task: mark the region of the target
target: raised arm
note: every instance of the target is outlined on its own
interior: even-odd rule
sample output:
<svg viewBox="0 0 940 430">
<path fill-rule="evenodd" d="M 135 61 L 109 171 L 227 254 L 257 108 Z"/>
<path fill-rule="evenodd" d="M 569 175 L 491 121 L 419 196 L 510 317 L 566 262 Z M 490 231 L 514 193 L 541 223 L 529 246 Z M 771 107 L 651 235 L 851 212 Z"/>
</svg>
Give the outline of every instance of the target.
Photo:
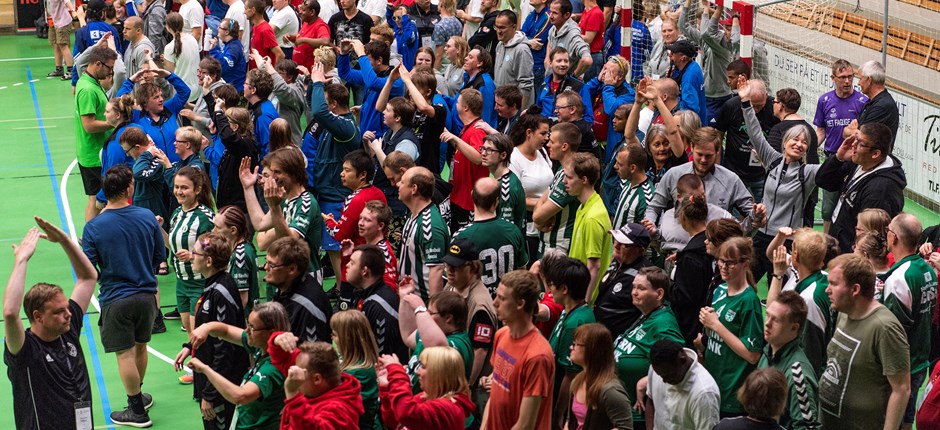
<svg viewBox="0 0 940 430">
<path fill-rule="evenodd" d="M 87 257 L 82 251 L 77 243 L 73 242 L 60 228 L 39 217 L 34 217 L 37 224 L 45 233 L 40 236 L 51 242 L 60 244 L 69 259 L 72 268 L 76 277 L 75 285 L 71 297 L 81 308 L 83 312 L 87 311 L 88 306 L 95 289 L 98 278 L 98 272 Z"/>
<path fill-rule="evenodd" d="M 13 245 L 14 261 L 13 269 L 4 294 L 4 319 L 5 341 L 7 349 L 12 355 L 16 355 L 22 348 L 25 341 L 25 332 L 20 315 L 20 309 L 23 303 L 26 273 L 28 262 L 34 253 L 40 234 L 38 228 L 31 228 L 19 245 Z"/>
<path fill-rule="evenodd" d="M 479 166 L 482 162 L 482 156 L 478 150 L 449 131 L 445 129 L 445 131 L 440 135 L 441 141 L 449 142 L 455 145 L 456 148 L 472 163 Z"/>
</svg>

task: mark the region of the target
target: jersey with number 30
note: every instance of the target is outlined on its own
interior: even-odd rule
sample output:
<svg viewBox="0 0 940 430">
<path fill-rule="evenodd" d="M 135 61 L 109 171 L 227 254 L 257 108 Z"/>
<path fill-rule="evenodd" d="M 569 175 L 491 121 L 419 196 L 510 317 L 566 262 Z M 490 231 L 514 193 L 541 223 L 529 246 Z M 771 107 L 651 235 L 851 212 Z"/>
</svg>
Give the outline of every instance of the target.
<svg viewBox="0 0 940 430">
<path fill-rule="evenodd" d="M 500 218 L 492 218 L 480 221 L 473 221 L 462 228 L 455 233 L 452 242 L 460 238 L 466 238 L 475 245 L 479 253 L 482 270 L 481 279 L 494 298 L 499 281 L 504 274 L 519 268 L 524 268 L 528 260 L 526 243 L 521 231 L 515 224 Z"/>
</svg>

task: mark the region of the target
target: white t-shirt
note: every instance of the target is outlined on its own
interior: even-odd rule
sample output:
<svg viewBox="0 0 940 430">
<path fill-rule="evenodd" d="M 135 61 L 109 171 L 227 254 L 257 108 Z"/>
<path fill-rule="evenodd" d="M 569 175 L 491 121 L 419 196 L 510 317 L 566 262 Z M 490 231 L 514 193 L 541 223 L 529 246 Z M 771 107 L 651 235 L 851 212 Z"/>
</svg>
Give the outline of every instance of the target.
<svg viewBox="0 0 940 430">
<path fill-rule="evenodd" d="M 359 0 L 358 7 L 359 10 L 373 17 L 378 17 L 380 23 L 385 21 L 385 12 L 388 4 L 387 0 Z"/>
<path fill-rule="evenodd" d="M 181 5 L 179 11 L 184 20 L 183 33 L 192 34 L 194 28 L 204 28 L 205 13 L 200 3 L 195 0 L 190 0 L 186 3 Z M 197 43 L 201 43 L 201 40 L 197 40 Z"/>
<path fill-rule="evenodd" d="M 199 44 L 191 34 L 181 33 L 180 36 L 182 44 L 182 48 L 178 55 L 174 55 L 175 43 L 171 40 L 165 45 L 163 54 L 166 61 L 174 63 L 174 73 L 178 75 L 187 85 L 192 90 L 188 101 L 193 102 L 197 100 L 201 97 L 202 88 L 198 80 L 197 71 L 200 59 L 200 48 Z"/>
<path fill-rule="evenodd" d="M 518 148 L 514 148 L 511 154 L 509 168 L 519 179 L 526 193 L 526 198 L 539 198 L 548 190 L 554 177 L 554 173 L 552 170 L 552 163 L 545 153 L 541 150 L 537 152 L 535 160 L 530 160 L 521 153 Z M 533 223 L 528 221 L 526 230 L 527 236 L 537 236 L 538 232 Z"/>
<path fill-rule="evenodd" d="M 483 19 L 484 15 L 480 10 L 481 4 L 481 0 L 470 0 L 466 10 L 466 11 L 471 17 Z M 464 26 L 464 36 L 467 40 L 476 33 L 480 26 L 481 22 L 475 22 L 467 21 Z"/>
<path fill-rule="evenodd" d="M 245 11 L 245 3 L 241 0 L 235 0 L 229 7 L 229 8 L 225 15 L 224 19 L 233 19 L 238 23 L 241 30 L 241 35 L 240 40 L 243 46 L 243 50 L 246 57 L 249 55 L 250 35 L 250 25 L 248 25 L 248 20 Z"/>
<path fill-rule="evenodd" d="M 321 9 L 318 17 L 322 19 L 327 23 L 331 17 L 340 11 L 335 0 L 321 0 L 319 2 Z"/>
<path fill-rule="evenodd" d="M 274 31 L 279 46 L 283 48 L 293 48 L 294 44 L 283 39 L 284 36 L 290 34 L 297 34 L 299 31 L 299 22 L 293 9 L 286 5 L 284 8 L 274 11 L 269 23 Z"/>
</svg>

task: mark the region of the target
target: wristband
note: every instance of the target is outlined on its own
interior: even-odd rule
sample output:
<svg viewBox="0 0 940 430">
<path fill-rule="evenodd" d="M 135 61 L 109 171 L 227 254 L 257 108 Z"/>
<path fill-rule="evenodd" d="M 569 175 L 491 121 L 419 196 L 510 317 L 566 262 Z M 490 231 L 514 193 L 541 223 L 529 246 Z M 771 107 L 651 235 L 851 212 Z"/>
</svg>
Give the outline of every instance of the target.
<svg viewBox="0 0 940 430">
<path fill-rule="evenodd" d="M 182 348 L 186 348 L 192 350 L 193 350 L 193 347 L 191 343 L 187 342 L 182 344 Z"/>
<path fill-rule="evenodd" d="M 422 306 L 417 307 L 414 311 L 415 316 L 416 315 L 420 313 L 424 313 L 428 312 L 427 307 L 422 305 Z"/>
<path fill-rule="evenodd" d="M 776 274 L 772 274 L 772 277 L 781 281 L 783 281 L 785 276 L 786 275 L 780 274 L 781 275 Z"/>
</svg>

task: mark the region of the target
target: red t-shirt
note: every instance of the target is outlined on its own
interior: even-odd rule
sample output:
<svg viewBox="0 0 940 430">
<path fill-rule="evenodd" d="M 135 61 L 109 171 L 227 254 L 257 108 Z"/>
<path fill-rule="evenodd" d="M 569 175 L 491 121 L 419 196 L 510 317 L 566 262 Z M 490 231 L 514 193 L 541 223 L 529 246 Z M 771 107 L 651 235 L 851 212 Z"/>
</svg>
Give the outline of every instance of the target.
<svg viewBox="0 0 940 430">
<path fill-rule="evenodd" d="M 540 302 L 541 305 L 545 305 L 549 310 L 549 320 L 538 322 L 534 323 L 546 339 L 551 337 L 551 333 L 559 319 L 564 307 L 554 301 L 552 291 L 546 291 L 543 296 Z"/>
<path fill-rule="evenodd" d="M 503 327 L 496 333 L 493 345 L 493 351 L 490 360 L 493 369 L 491 390 L 489 402 L 489 413 L 486 427 L 492 429 L 508 429 L 513 427 L 519 419 L 520 407 L 523 397 L 542 397 L 534 429 L 547 430 L 551 428 L 551 419 L 553 391 L 553 382 L 555 362 L 550 344 L 534 326 L 529 333 L 517 339 L 510 337 L 509 327 Z"/>
<path fill-rule="evenodd" d="M 278 44 L 274 33 L 267 21 L 263 21 L 252 28 L 250 44 L 251 49 L 257 49 L 261 56 L 265 57 L 270 61 L 274 61 L 275 57 L 272 50 L 279 45 Z M 258 67 L 253 60 L 249 59 L 248 64 L 249 71 Z"/>
<path fill-rule="evenodd" d="M 452 203 L 467 211 L 472 211 L 474 207 L 472 200 L 472 188 L 478 179 L 489 176 L 489 170 L 481 164 L 474 164 L 458 149 L 453 160 L 451 183 L 454 185 L 450 196 Z M 486 135 L 485 131 L 473 127 L 481 119 L 477 119 L 464 127 L 460 138 L 479 152 L 483 145 L 483 140 Z"/>
<path fill-rule="evenodd" d="M 300 29 L 298 38 L 309 38 L 316 39 L 323 38 L 330 39 L 330 32 L 328 24 L 324 22 L 320 17 L 312 24 L 303 23 Z M 314 61 L 314 47 L 307 44 L 296 43 L 292 58 L 297 64 L 308 68 L 308 70 L 312 68 Z"/>
<path fill-rule="evenodd" d="M 591 53 L 597 53 L 602 51 L 604 43 L 604 17 L 603 12 L 599 6 L 595 5 L 594 7 L 583 12 L 579 25 L 582 36 L 586 34 L 587 31 L 595 31 L 598 32 L 589 46 Z"/>
<path fill-rule="evenodd" d="M 328 232 L 336 241 L 341 242 L 346 239 L 350 240 L 357 246 L 365 243 L 365 239 L 359 235 L 358 225 L 360 216 L 367 202 L 374 200 L 378 200 L 387 204 L 386 198 L 383 192 L 377 187 L 370 185 L 354 191 L 346 198 L 341 213 L 340 219 L 336 221 L 327 220 L 325 224 Z M 341 272 L 341 281 L 346 281 L 345 267 L 349 261 L 349 257 L 341 256 L 341 268 L 345 269 Z"/>
</svg>

